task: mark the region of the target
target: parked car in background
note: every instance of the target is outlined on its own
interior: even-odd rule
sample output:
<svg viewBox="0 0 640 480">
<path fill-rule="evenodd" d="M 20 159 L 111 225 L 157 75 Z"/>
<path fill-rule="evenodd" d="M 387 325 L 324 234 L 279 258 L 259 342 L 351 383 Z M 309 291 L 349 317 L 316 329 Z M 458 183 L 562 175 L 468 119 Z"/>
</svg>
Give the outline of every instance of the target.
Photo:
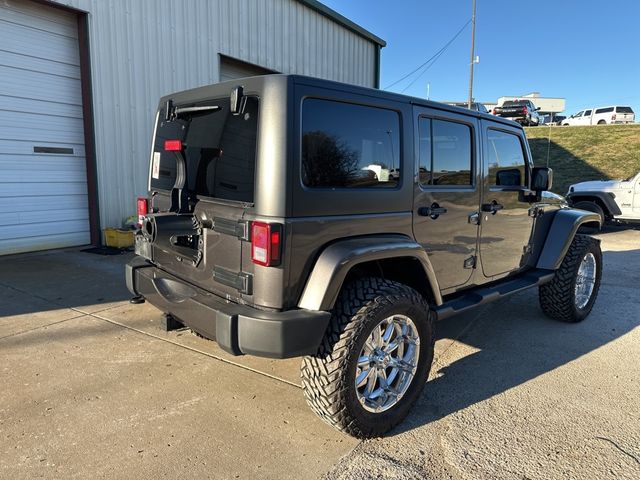
<svg viewBox="0 0 640 480">
<path fill-rule="evenodd" d="M 592 115 L 591 124 L 623 124 L 634 123 L 635 119 L 635 115 L 631 107 L 627 106 L 609 106 L 595 109 Z"/>
<path fill-rule="evenodd" d="M 625 106 L 610 106 L 592 109 L 582 110 L 574 114 L 562 121 L 562 125 L 570 126 L 574 125 L 584 125 L 621 124 L 634 123 L 635 119 L 635 115 L 631 107 Z"/>
<path fill-rule="evenodd" d="M 531 100 L 516 100 L 506 101 L 500 106 L 494 108 L 492 112 L 495 115 L 515 121 L 522 125 L 531 126 L 536 126 L 540 124 L 540 116 L 538 113 L 539 108 L 535 106 Z"/>
<path fill-rule="evenodd" d="M 547 114 L 541 116 L 541 124 L 544 125 L 560 125 L 562 121 L 566 118 L 566 116 Z"/>
<path fill-rule="evenodd" d="M 602 225 L 607 220 L 640 221 L 640 171 L 638 173 L 624 180 L 600 181 L 587 181 L 571 185 L 566 197 L 570 205 L 575 208 L 596 213 L 600 216 Z"/>
<path fill-rule="evenodd" d="M 589 109 L 587 110 L 582 110 L 576 113 L 571 115 L 563 121 L 561 125 L 566 126 L 587 125 L 591 125 L 591 117 L 593 110 Z"/>
<path fill-rule="evenodd" d="M 476 102 L 472 102 L 471 106 L 471 110 L 477 111 L 481 113 L 489 113 L 487 109 L 484 104 Z M 468 108 L 468 102 L 443 102 L 449 105 L 461 107 L 466 108 Z"/>
</svg>

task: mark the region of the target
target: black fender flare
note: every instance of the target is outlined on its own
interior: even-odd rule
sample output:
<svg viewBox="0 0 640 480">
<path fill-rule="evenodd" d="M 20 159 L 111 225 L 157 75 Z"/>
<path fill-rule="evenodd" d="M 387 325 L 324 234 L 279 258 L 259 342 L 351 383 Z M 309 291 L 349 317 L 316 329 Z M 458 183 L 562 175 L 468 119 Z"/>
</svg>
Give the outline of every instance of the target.
<svg viewBox="0 0 640 480">
<path fill-rule="evenodd" d="M 608 192 L 594 191 L 576 191 L 574 192 L 570 192 L 566 197 L 570 205 L 572 205 L 582 200 L 590 201 L 599 200 L 605 207 L 605 214 L 612 215 L 621 215 L 622 213 L 619 207 L 612 196 Z"/>
<path fill-rule="evenodd" d="M 355 266 L 362 263 L 377 260 L 405 257 L 413 258 L 419 261 L 429 282 L 435 305 L 442 305 L 442 298 L 435 273 L 425 250 L 411 238 L 400 235 L 382 236 L 355 237 L 343 240 L 331 244 L 324 249 L 315 263 L 301 296 L 298 307 L 306 310 L 327 311 L 332 309 L 348 273 Z"/>
<path fill-rule="evenodd" d="M 548 232 L 546 240 L 543 247 L 536 266 L 540 269 L 557 270 L 560 266 L 580 226 L 586 223 L 596 223 L 600 224 L 601 220 L 599 215 L 595 213 L 571 208 L 563 208 L 556 212 Z"/>
</svg>

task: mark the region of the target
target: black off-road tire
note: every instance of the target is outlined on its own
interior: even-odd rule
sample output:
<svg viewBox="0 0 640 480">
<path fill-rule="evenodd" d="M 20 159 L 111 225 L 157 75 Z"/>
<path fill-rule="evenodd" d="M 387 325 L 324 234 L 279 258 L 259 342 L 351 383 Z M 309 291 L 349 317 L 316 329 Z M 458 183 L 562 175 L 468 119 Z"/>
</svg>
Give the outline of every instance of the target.
<svg viewBox="0 0 640 480">
<path fill-rule="evenodd" d="M 569 323 L 576 323 L 582 321 L 588 316 L 592 309 L 598 294 L 602 272 L 602 255 L 599 241 L 589 236 L 578 234 L 574 239 L 560 267 L 556 272 L 554 279 L 550 282 L 539 287 L 539 303 L 544 313 L 550 318 Z M 582 261 L 589 252 L 595 256 L 596 270 L 595 283 L 589 300 L 583 308 L 578 308 L 575 299 L 575 287 L 578 270 Z"/>
<path fill-rule="evenodd" d="M 413 289 L 400 283 L 379 278 L 368 277 L 356 280 L 345 287 L 337 300 L 326 334 L 316 355 L 304 357 L 301 369 L 302 384 L 305 397 L 311 409 L 325 421 L 339 430 L 358 438 L 369 438 L 383 435 L 403 420 L 425 386 L 432 363 L 435 341 L 433 315 L 425 298 Z M 414 322 L 420 338 L 419 355 L 415 376 L 401 400 L 388 410 L 378 413 L 369 412 L 358 402 L 355 379 L 358 356 L 372 330 L 379 322 L 395 313 L 408 316 Z"/>
<path fill-rule="evenodd" d="M 587 223 L 580 227 L 580 231 L 584 233 L 594 233 L 600 231 L 606 220 L 606 216 L 604 211 L 602 207 L 597 203 L 593 201 L 584 200 L 576 203 L 572 208 L 580 209 L 595 213 L 600 216 L 600 226 L 596 223 Z"/>
</svg>

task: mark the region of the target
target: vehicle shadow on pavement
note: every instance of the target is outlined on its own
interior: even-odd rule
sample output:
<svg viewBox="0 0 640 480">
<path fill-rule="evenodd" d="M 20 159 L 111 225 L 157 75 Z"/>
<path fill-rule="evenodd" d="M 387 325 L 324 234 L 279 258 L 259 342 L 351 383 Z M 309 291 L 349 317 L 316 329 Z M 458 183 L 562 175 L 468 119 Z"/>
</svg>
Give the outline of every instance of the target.
<svg viewBox="0 0 640 480">
<path fill-rule="evenodd" d="M 637 291 L 640 275 L 636 272 L 640 266 L 640 249 L 622 252 L 605 252 L 602 284 L 593 311 L 587 319 L 577 324 L 566 324 L 546 318 L 538 305 L 537 289 L 524 292 L 475 312 L 446 320 L 437 325 L 438 339 L 456 338 L 456 348 L 447 349 L 435 359 L 430 380 L 407 420 L 394 430 L 391 435 L 399 434 L 438 420 L 497 395 L 575 360 L 621 337 L 640 325 L 640 306 Z M 450 334 L 458 331 L 457 338 Z"/>
<path fill-rule="evenodd" d="M 132 254 L 113 256 L 94 255 L 75 249 L 66 249 L 26 254 L 12 255 L 0 258 L 0 300 L 0 318 L 5 317 L 40 313 L 65 308 L 77 309 L 81 311 L 94 312 L 107 308 L 117 302 L 128 300 L 131 296 L 126 287 L 124 279 L 124 265 L 131 258 Z"/>
</svg>

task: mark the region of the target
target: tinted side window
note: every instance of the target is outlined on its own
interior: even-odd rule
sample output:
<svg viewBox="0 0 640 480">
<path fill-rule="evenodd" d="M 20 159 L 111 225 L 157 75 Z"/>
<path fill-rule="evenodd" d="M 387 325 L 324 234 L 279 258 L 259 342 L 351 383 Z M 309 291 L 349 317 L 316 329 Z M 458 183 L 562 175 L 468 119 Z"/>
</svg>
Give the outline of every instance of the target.
<svg viewBox="0 0 640 480">
<path fill-rule="evenodd" d="M 525 159 L 522 144 L 518 136 L 510 133 L 489 129 L 487 132 L 488 149 L 487 147 L 487 161 L 489 168 L 489 183 L 498 186 L 519 186 L 524 185 L 525 179 Z"/>
<path fill-rule="evenodd" d="M 421 118 L 419 125 L 420 140 L 419 145 L 419 180 L 422 185 L 429 186 L 469 186 L 473 184 L 472 172 L 471 133 L 471 128 L 463 124 L 435 119 Z"/>
<path fill-rule="evenodd" d="M 587 110 L 586 112 L 585 110 L 584 116 L 590 116 L 592 112 L 592 110 Z"/>
<path fill-rule="evenodd" d="M 614 111 L 614 107 L 609 107 L 605 108 L 598 109 L 594 112 L 597 114 L 602 113 L 607 113 L 612 112 Z"/>
<path fill-rule="evenodd" d="M 302 115 L 302 181 L 305 186 L 328 188 L 396 187 L 399 183 L 400 173 L 400 121 L 398 113 L 390 110 L 326 100 L 314 99 L 306 99 L 303 104 Z"/>
</svg>

